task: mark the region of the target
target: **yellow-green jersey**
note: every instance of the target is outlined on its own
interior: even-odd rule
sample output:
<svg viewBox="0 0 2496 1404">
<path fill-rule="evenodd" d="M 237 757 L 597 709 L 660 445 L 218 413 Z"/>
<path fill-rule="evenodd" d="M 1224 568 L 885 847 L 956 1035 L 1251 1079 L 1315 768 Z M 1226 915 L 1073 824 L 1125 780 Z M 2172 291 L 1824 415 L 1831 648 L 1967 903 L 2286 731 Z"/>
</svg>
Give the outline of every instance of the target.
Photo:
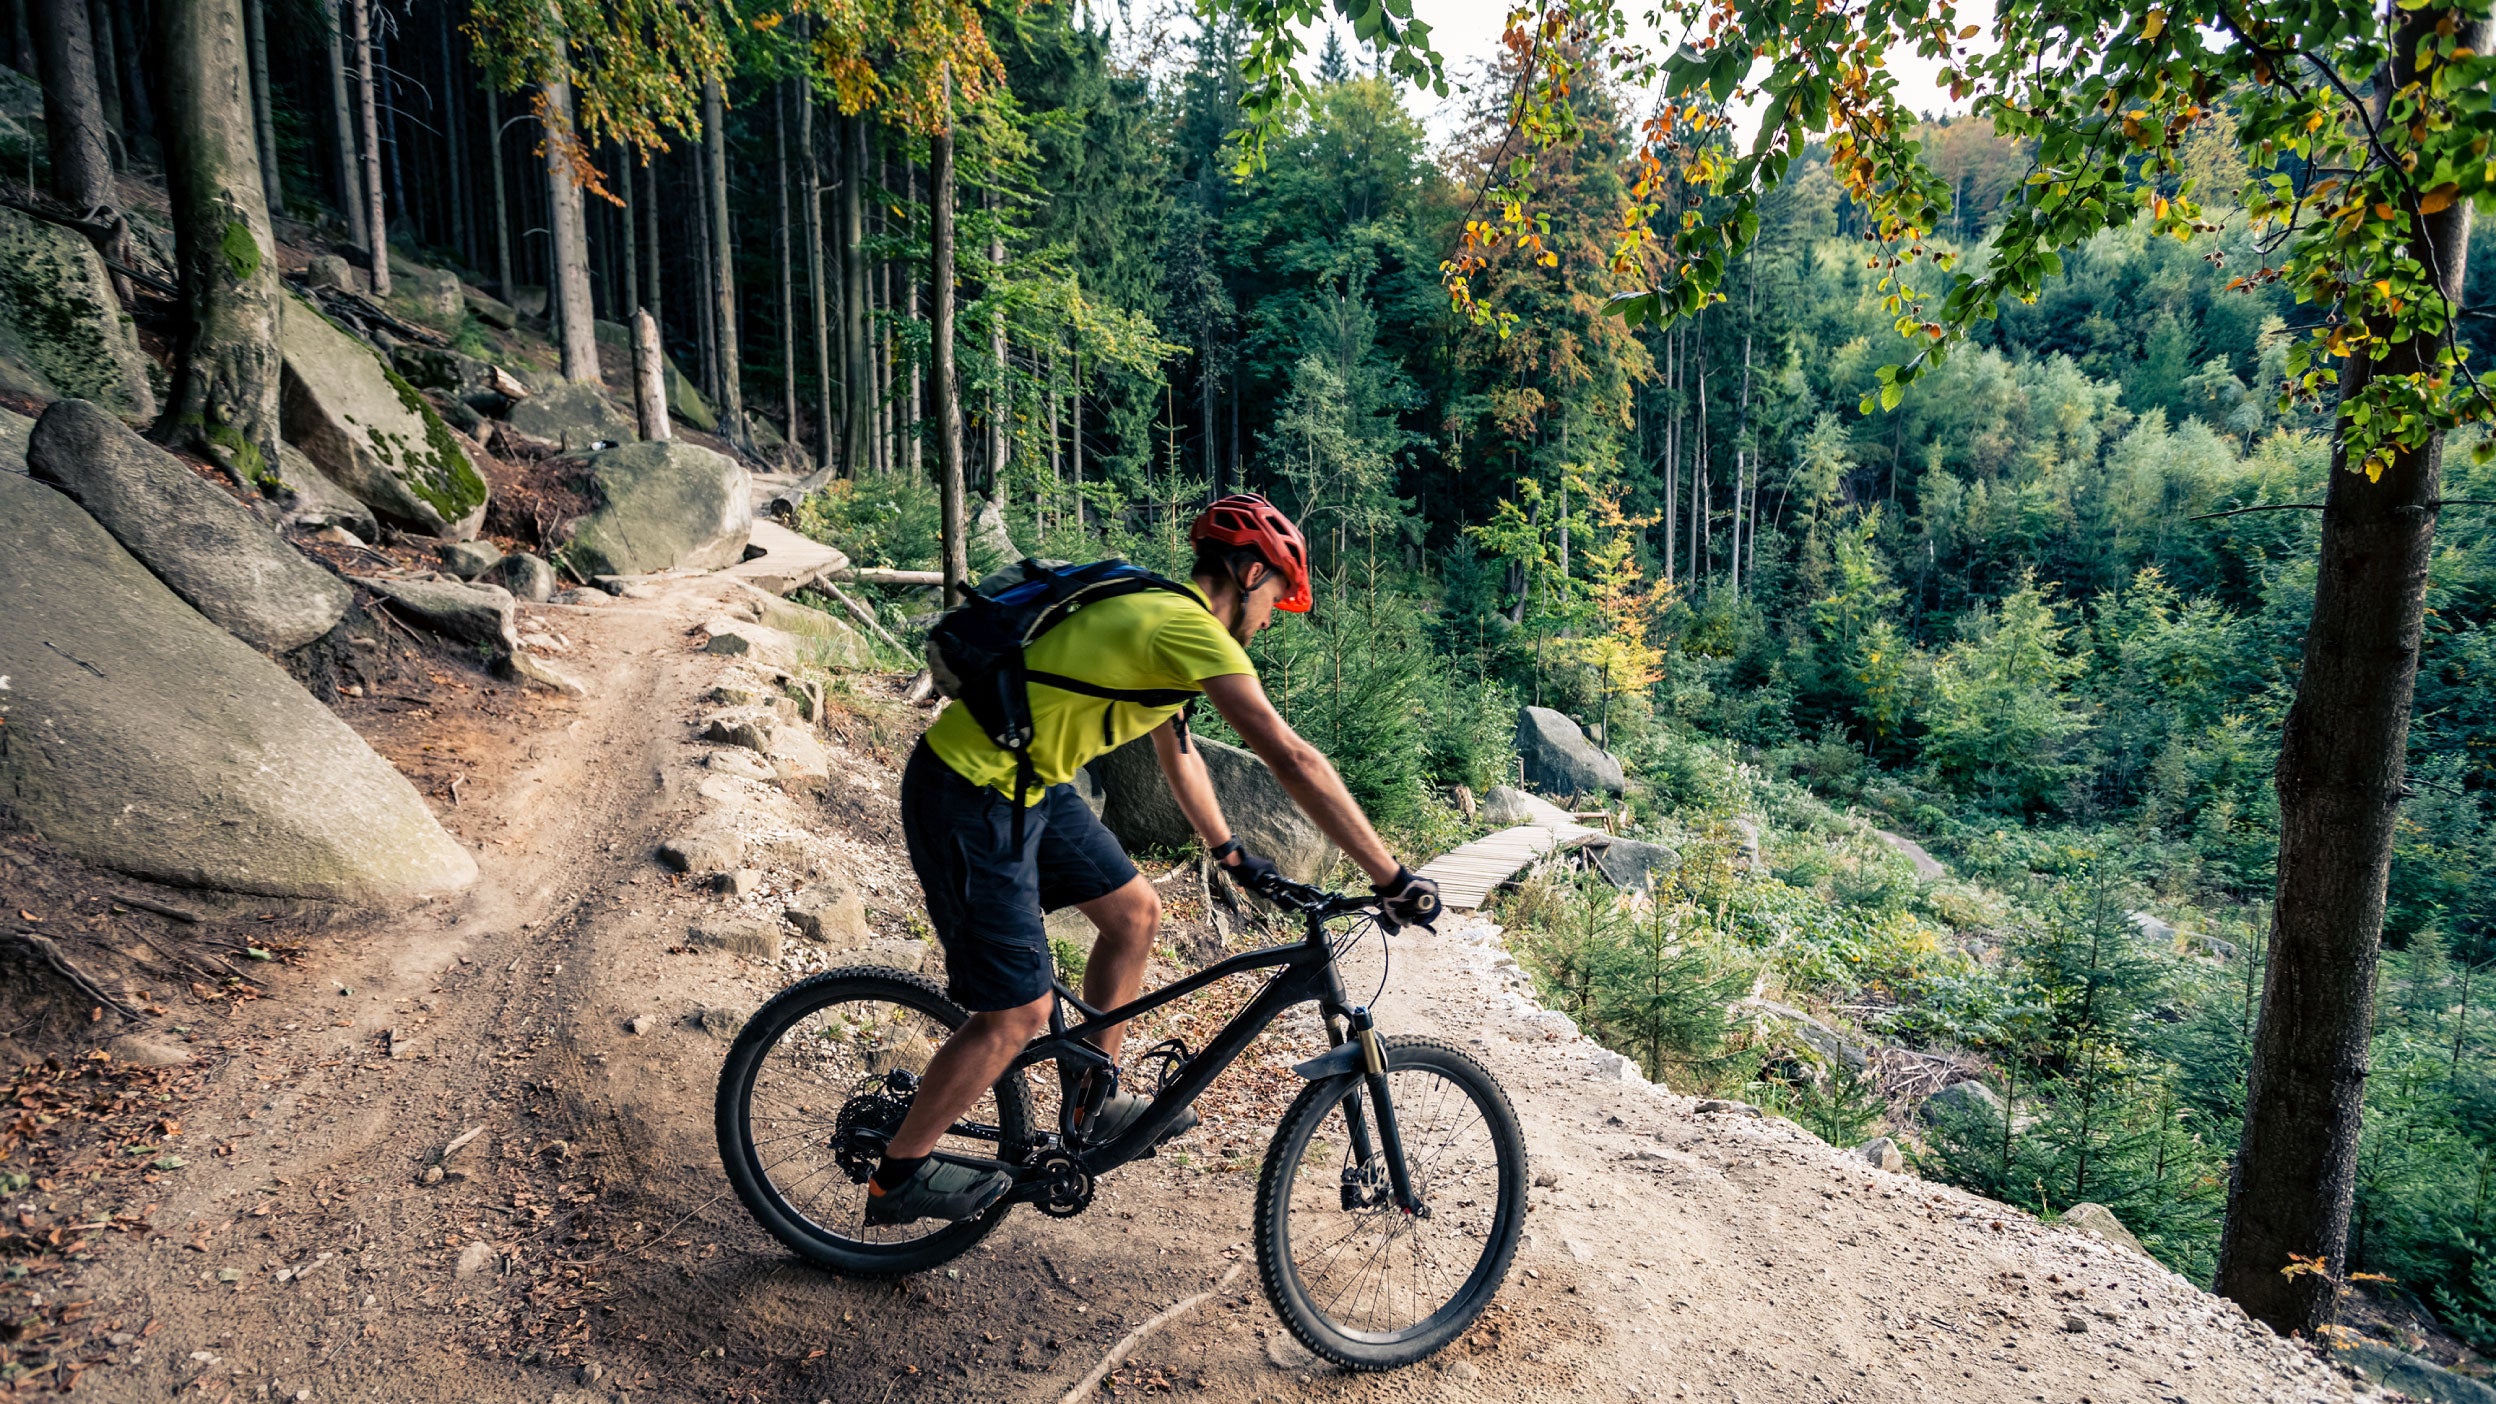
<svg viewBox="0 0 2496 1404">
<path fill-rule="evenodd" d="M 1025 665 L 1033 673 L 1052 673 L 1113 690 L 1200 692 L 1204 679 L 1255 672 L 1243 649 L 1211 614 L 1200 593 L 1190 584 L 1183 595 L 1160 589 L 1141 590 L 1088 604 L 1046 631 L 1024 651 Z M 1028 751 L 1034 783 L 1023 798 L 1036 804 L 1047 787 L 1067 782 L 1087 762 L 1158 727 L 1181 710 L 1181 704 L 1155 706 L 1083 695 L 1034 680 L 1027 687 L 1034 731 Z M 992 742 L 962 703 L 950 703 L 925 735 L 931 750 L 961 777 L 1013 797 L 1017 778 L 1016 756 Z"/>
</svg>

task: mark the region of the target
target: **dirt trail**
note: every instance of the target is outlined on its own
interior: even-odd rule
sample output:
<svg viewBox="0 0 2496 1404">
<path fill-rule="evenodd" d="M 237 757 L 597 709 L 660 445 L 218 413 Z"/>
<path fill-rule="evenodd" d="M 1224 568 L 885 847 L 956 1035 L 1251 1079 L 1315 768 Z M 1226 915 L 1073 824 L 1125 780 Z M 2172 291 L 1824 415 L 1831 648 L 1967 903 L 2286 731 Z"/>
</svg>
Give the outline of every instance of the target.
<svg viewBox="0 0 2496 1404">
<path fill-rule="evenodd" d="M 834 716 L 830 784 L 806 798 L 700 768 L 699 698 L 733 661 L 695 651 L 695 629 L 735 587 L 695 578 L 597 606 L 527 610 L 574 644 L 562 663 L 589 684 L 586 700 L 538 713 L 535 729 L 459 739 L 467 779 L 444 818 L 477 850 L 484 877 L 469 899 L 325 942 L 225 1032 L 202 1095 L 182 1109 L 190 1168 L 166 1178 L 153 1236 L 117 1239 L 70 1286 L 131 1326 L 78 1392 L 116 1399 L 1054 1401 L 1139 1322 L 1212 1285 L 1245 1253 L 1255 1168 L 1283 1082 L 1274 1050 L 1183 1144 L 1112 1176 L 1086 1217 L 1063 1223 L 1022 1211 L 952 1269 L 899 1284 L 845 1282 L 792 1263 L 726 1198 L 711 1135 L 711 1086 L 725 1045 L 691 1018 L 703 1007 L 749 1009 L 790 976 L 767 963 L 685 946 L 685 930 L 723 902 L 666 881 L 652 849 L 703 809 L 749 803 L 762 824 L 805 822 L 821 840 L 787 849 L 790 866 L 833 859 L 868 884 L 879 927 L 899 935 L 915 898 L 898 859 L 891 792 L 907 728 Z M 2337 1375 L 2149 1262 L 1968 1196 L 1863 1167 L 1780 1122 L 1716 1113 L 1605 1071 L 1618 1061 L 1530 1016 L 1487 922 L 1396 939 L 1381 1026 L 1468 1041 L 1500 1073 L 1525 1118 L 1538 1178 L 1526 1248 L 1484 1326 L 1433 1366 L 1360 1378 L 1315 1367 L 1290 1346 L 1246 1275 L 1144 1341 L 1110 1383 L 1115 1392 L 1204 1398 L 2194 1401 L 2345 1398 Z M 474 1127 L 477 1136 L 427 1174 L 442 1148 Z"/>
</svg>

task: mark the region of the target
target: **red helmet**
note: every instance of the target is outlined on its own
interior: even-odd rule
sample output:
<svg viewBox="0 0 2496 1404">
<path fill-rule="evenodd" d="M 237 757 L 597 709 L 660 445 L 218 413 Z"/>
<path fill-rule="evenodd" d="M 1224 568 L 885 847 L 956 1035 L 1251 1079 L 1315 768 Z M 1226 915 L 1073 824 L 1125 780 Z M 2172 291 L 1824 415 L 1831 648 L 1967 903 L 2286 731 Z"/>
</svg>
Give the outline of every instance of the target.
<svg viewBox="0 0 2496 1404">
<path fill-rule="evenodd" d="M 1289 612 L 1307 612 L 1312 604 L 1308 546 L 1295 524 L 1263 496 L 1243 492 L 1222 498 L 1210 505 L 1190 526 L 1189 542 L 1212 541 L 1251 548 L 1284 577 L 1288 590 L 1274 607 Z"/>
</svg>

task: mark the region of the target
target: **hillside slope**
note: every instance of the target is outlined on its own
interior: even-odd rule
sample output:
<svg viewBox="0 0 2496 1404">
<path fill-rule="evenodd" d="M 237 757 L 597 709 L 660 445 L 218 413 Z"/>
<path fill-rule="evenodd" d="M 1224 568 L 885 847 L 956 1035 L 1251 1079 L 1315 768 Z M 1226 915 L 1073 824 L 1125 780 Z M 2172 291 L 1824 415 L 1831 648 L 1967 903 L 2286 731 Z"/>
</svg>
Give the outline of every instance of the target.
<svg viewBox="0 0 2496 1404">
<path fill-rule="evenodd" d="M 459 908 L 308 937 L 298 965 L 270 968 L 268 997 L 193 1023 L 175 1143 L 188 1161 L 163 1173 L 132 1228 L 64 1261 L 37 1294 L 76 1301 L 84 1392 L 106 1398 L 1056 1400 L 1137 1323 L 1214 1282 L 1245 1252 L 1254 1169 L 1308 1029 L 1284 1029 L 1216 1091 L 1206 1125 L 1168 1153 L 1118 1173 L 1085 1218 L 1061 1223 L 1023 1212 L 954 1269 L 896 1285 L 841 1281 L 791 1263 L 726 1196 L 711 1141 L 711 1085 L 722 1049 L 700 1012 L 746 1010 L 823 953 L 792 943 L 777 964 L 694 945 L 689 926 L 769 910 L 770 894 L 831 873 L 865 894 L 877 942 L 907 940 L 915 901 L 893 823 L 896 765 L 923 717 L 862 674 L 820 732 L 829 779 L 783 784 L 700 737 L 707 695 L 745 665 L 697 649 L 736 586 L 696 576 L 652 582 L 610 603 L 523 608 L 538 627 L 563 635 L 590 695 L 479 726 L 474 717 L 355 716 L 409 763 L 457 749 L 463 783 L 444 819 L 478 853 L 484 879 Z M 1489 924 L 1478 919 L 1394 939 L 1381 1025 L 1465 1041 L 1497 1069 L 1525 1118 L 1537 1177 L 1527 1246 L 1486 1324 L 1435 1365 L 1389 1377 L 1340 1377 L 1296 1356 L 1247 1276 L 1146 1340 L 1111 1382 L 1120 1395 L 1168 1390 L 1201 1398 L 2225 1401 L 2344 1398 L 2336 1373 L 2150 1262 L 1963 1194 L 1864 1167 L 1790 1127 L 1621 1080 L 1620 1060 L 1532 1015 Z M 733 899 L 673 881 L 651 860 L 658 843 L 705 819 L 737 828 L 763 891 Z M 65 1175 L 19 1197 L 28 1237 L 134 1210 Z M 1170 874 L 1173 913 L 1189 914 L 1185 869 Z"/>
</svg>

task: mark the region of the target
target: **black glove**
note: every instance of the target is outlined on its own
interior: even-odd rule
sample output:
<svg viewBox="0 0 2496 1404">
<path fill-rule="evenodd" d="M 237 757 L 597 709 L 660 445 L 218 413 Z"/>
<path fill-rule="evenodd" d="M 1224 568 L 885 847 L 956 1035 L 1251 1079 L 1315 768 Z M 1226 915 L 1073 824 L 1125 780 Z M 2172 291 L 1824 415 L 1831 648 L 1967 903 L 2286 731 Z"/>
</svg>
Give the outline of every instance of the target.
<svg viewBox="0 0 2496 1404">
<path fill-rule="evenodd" d="M 1278 867 L 1272 860 L 1249 852 L 1243 848 L 1234 848 L 1230 857 L 1221 861 L 1221 869 L 1233 882 L 1244 890 L 1263 896 L 1275 896 L 1275 885 L 1283 880 Z"/>
<path fill-rule="evenodd" d="M 1373 885 L 1373 891 L 1379 895 L 1379 925 L 1390 935 L 1405 926 L 1417 926 L 1435 932 L 1435 923 L 1443 909 L 1438 884 L 1400 865 L 1395 875 L 1387 882 Z"/>
</svg>

